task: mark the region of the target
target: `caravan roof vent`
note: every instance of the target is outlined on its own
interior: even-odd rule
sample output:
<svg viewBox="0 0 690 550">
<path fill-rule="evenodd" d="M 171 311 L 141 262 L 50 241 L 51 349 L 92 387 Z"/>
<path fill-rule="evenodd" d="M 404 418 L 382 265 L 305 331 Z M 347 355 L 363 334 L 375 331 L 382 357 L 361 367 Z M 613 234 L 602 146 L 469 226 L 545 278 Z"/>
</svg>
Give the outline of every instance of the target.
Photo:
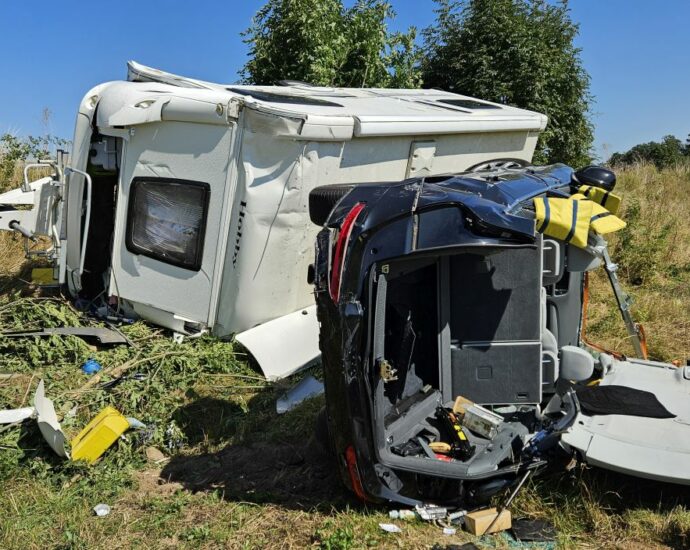
<svg viewBox="0 0 690 550">
<path fill-rule="evenodd" d="M 437 102 L 461 108 L 474 110 L 477 109 L 499 109 L 503 108 L 497 105 L 496 105 L 475 100 L 471 99 L 439 99 Z"/>
<path fill-rule="evenodd" d="M 247 96 L 266 102 L 306 105 L 333 107 L 344 107 L 340 104 L 322 99 L 297 95 L 282 94 L 262 91 L 254 89 L 246 89 L 230 87 L 228 90 L 232 92 Z"/>
</svg>

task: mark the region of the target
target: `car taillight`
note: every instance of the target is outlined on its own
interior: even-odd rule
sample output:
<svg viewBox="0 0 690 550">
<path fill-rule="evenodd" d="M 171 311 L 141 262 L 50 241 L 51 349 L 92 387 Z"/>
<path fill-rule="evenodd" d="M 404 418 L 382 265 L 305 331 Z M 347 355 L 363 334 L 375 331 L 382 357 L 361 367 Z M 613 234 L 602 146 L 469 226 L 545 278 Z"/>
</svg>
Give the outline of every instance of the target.
<svg viewBox="0 0 690 550">
<path fill-rule="evenodd" d="M 365 203 L 357 203 L 347 214 L 340 228 L 334 252 L 332 264 L 329 292 L 332 299 L 337 304 L 340 296 L 340 289 L 342 269 L 344 264 L 344 256 L 354 224 L 358 216 L 365 206 Z"/>
<path fill-rule="evenodd" d="M 360 500 L 365 501 L 369 500 L 366 495 L 361 480 L 357 465 L 356 451 L 352 445 L 346 448 L 345 456 L 347 465 L 353 491 Z"/>
</svg>

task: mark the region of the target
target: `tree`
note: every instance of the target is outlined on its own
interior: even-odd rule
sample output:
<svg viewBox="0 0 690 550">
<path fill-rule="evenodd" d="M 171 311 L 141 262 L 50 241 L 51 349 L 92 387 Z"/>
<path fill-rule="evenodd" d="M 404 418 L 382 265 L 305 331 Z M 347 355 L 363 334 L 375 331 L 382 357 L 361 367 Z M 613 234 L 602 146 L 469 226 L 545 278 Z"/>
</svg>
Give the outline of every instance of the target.
<svg viewBox="0 0 690 550">
<path fill-rule="evenodd" d="M 438 0 L 437 23 L 424 31 L 424 59 L 422 63 L 422 74 L 425 87 L 436 87 L 496 102 L 541 112 L 550 117 L 547 129 L 540 135 L 534 162 L 565 162 L 578 167 L 590 161 L 593 138 L 593 128 L 590 118 L 590 107 L 593 99 L 589 90 L 590 79 L 581 62 L 580 51 L 573 43 L 579 28 L 570 18 L 566 0 L 555 5 L 542 0 Z"/>
<path fill-rule="evenodd" d="M 345 8 L 340 0 L 269 0 L 255 15 L 252 25 L 243 34 L 245 43 L 250 46 L 249 59 L 240 73 L 246 83 L 271 85 L 281 80 L 300 80 L 314 85 L 360 87 L 417 87 L 420 83 L 418 64 L 419 51 L 415 45 L 415 28 L 410 28 L 407 33 L 388 33 L 386 21 L 395 15 L 389 2 L 385 0 L 360 0 L 351 8 Z"/>
<path fill-rule="evenodd" d="M 623 153 L 614 153 L 607 163 L 613 166 L 628 165 L 641 162 L 647 162 L 652 163 L 659 169 L 675 165 L 687 159 L 690 154 L 690 144 L 684 145 L 681 140 L 672 135 L 668 135 L 663 138 L 661 142 L 650 142 L 636 145 L 629 150 Z"/>
</svg>

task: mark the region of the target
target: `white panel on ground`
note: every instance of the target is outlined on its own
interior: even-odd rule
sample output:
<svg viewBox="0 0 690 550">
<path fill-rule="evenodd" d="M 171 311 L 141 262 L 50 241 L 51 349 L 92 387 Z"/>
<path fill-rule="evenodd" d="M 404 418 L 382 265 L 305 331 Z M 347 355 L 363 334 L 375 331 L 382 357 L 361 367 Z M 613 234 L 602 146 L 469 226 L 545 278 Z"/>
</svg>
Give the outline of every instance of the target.
<svg viewBox="0 0 690 550">
<path fill-rule="evenodd" d="M 316 306 L 312 306 L 270 321 L 236 335 L 236 339 L 249 351 L 256 360 L 268 380 L 278 380 L 286 377 L 316 362 L 320 358 L 319 341 L 319 329 L 316 313 Z"/>
<path fill-rule="evenodd" d="M 580 413 L 570 432 L 561 437 L 563 442 L 581 452 L 586 462 L 594 466 L 654 480 L 690 485 L 690 471 L 687 466 L 690 455 L 690 380 L 685 379 L 681 369 L 659 363 L 632 361 L 614 361 L 612 368 L 603 378 L 601 385 L 611 385 L 624 386 L 653 393 L 662 405 L 677 417 L 673 418 L 651 418 L 627 415 L 598 415 L 590 416 Z"/>
</svg>

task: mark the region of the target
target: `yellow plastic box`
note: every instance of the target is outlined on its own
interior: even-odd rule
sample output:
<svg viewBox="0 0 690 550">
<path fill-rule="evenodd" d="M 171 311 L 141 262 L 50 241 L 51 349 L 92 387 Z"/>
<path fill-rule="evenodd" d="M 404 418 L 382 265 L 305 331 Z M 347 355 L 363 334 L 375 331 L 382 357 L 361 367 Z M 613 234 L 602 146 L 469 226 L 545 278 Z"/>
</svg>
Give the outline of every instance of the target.
<svg viewBox="0 0 690 550">
<path fill-rule="evenodd" d="M 71 454 L 73 460 L 82 460 L 92 463 L 99 459 L 102 455 L 129 427 L 129 423 L 125 417 L 118 411 L 112 407 L 108 406 L 101 411 L 97 416 L 92 419 L 89 423 L 71 442 Z"/>
</svg>

